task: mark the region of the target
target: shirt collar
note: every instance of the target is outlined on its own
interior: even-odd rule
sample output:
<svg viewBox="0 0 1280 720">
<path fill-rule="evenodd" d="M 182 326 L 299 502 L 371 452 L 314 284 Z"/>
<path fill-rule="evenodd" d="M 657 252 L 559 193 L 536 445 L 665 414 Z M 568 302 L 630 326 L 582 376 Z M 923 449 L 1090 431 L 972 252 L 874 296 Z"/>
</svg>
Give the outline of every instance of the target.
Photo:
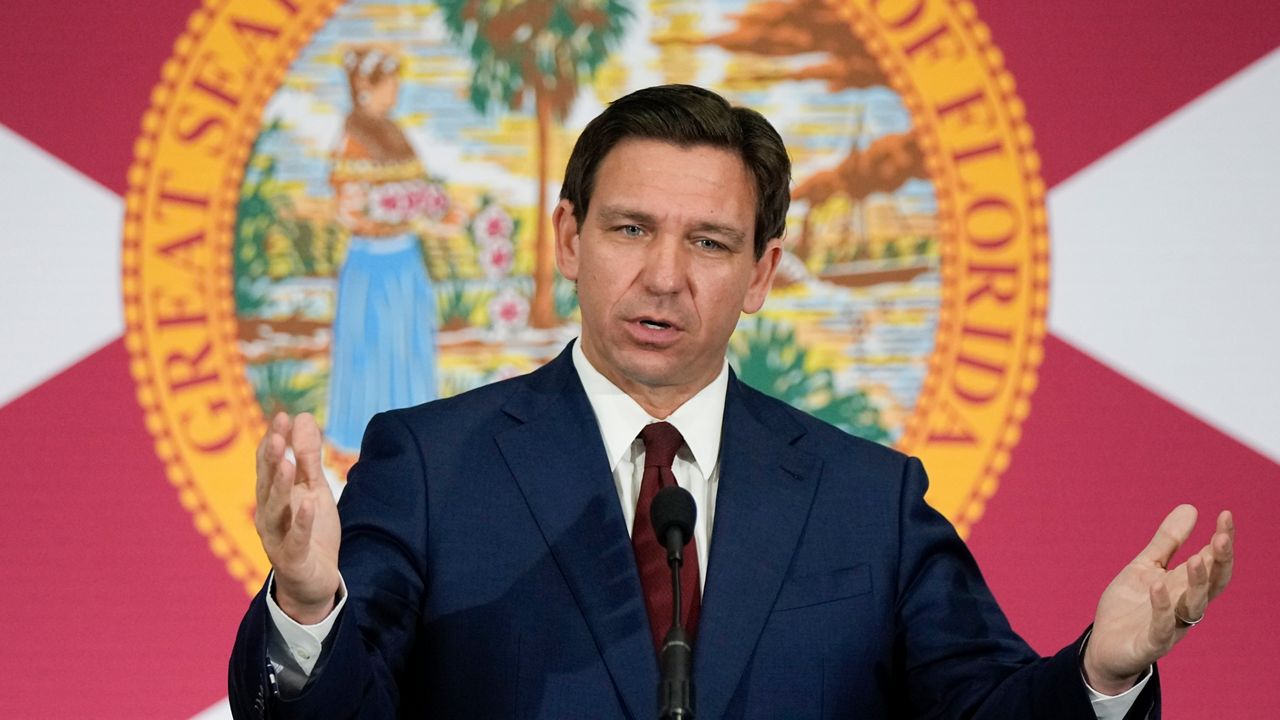
<svg viewBox="0 0 1280 720">
<path fill-rule="evenodd" d="M 573 362 L 597 420 L 611 471 L 615 469 L 645 425 L 663 420 L 652 417 L 633 399 L 597 370 L 586 357 L 579 342 L 575 342 L 572 351 Z M 709 478 L 718 461 L 718 457 L 728 381 L 728 363 L 726 359 L 719 375 L 666 418 L 681 434 L 702 474 Z"/>
</svg>

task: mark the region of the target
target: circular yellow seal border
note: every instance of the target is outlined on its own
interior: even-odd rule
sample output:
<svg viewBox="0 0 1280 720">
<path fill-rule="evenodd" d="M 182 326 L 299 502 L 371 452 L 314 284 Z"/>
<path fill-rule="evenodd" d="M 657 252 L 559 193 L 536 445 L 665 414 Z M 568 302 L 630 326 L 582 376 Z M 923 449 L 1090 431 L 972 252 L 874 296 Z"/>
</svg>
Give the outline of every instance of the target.
<svg viewBox="0 0 1280 720">
<path fill-rule="evenodd" d="M 295 57 L 339 5 L 338 0 L 209 0 L 191 16 L 154 88 L 128 175 L 122 263 L 127 347 L 147 427 L 181 501 L 228 570 L 252 594 L 270 570 L 253 527 L 255 446 L 266 425 L 247 379 L 236 339 L 236 318 L 231 284 L 232 232 L 246 158 L 260 127 L 260 115 Z"/>
<path fill-rule="evenodd" d="M 950 519 L 964 537 L 980 519 L 1019 438 L 1042 358 L 1048 290 L 1048 235 L 1039 157 L 1012 77 L 971 2 L 934 0 L 832 0 L 879 62 L 910 113 L 937 197 L 942 254 L 942 302 L 934 349 L 917 406 L 897 444 L 902 450 L 920 456 L 931 470 L 930 503 Z"/>
<path fill-rule="evenodd" d="M 269 570 L 253 526 L 253 454 L 265 423 L 246 376 L 238 344 L 232 286 L 232 235 L 246 159 L 260 128 L 261 113 L 299 52 L 339 6 L 339 0 L 206 0 L 177 40 L 144 116 L 128 178 L 122 262 L 127 346 L 147 426 L 179 499 L 228 571 L 252 594 Z M 935 347 L 918 404 L 898 444 L 901 449 L 922 456 L 934 474 L 929 500 L 965 533 L 979 520 L 1018 439 L 1042 355 L 1048 275 L 1048 240 L 1038 159 L 1014 84 L 971 3 L 940 0 L 831 0 L 880 63 L 911 114 L 938 200 L 942 254 L 942 302 Z"/>
</svg>

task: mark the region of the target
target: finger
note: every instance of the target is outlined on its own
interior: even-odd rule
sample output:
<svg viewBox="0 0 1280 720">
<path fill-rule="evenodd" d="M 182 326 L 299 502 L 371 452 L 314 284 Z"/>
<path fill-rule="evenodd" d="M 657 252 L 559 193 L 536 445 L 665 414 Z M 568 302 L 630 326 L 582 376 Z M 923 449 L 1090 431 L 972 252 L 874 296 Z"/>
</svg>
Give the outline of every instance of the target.
<svg viewBox="0 0 1280 720">
<path fill-rule="evenodd" d="M 1223 510 L 1218 516 L 1216 526 L 1216 532 L 1227 534 L 1234 538 L 1235 532 L 1234 517 L 1230 510 Z"/>
<path fill-rule="evenodd" d="M 271 438 L 279 438 L 287 441 L 287 435 L 291 422 L 287 414 L 282 412 L 276 414 L 273 419 L 264 435 L 264 440 L 268 440 Z M 270 442 L 262 444 L 259 449 L 263 451 L 259 459 L 272 465 L 279 457 L 273 458 L 270 452 L 272 445 Z M 273 467 L 267 466 L 268 472 L 272 471 Z"/>
<path fill-rule="evenodd" d="M 1167 567 L 1169 560 L 1190 535 L 1197 519 L 1197 509 L 1193 506 L 1185 504 L 1177 507 L 1164 519 L 1148 546 L 1138 556 L 1137 560 Z"/>
<path fill-rule="evenodd" d="M 261 507 L 265 500 L 270 481 L 271 472 L 267 458 L 271 442 L 272 435 L 269 429 L 261 439 L 256 449 L 255 456 L 255 498 L 257 506 Z"/>
<path fill-rule="evenodd" d="M 289 532 L 292 521 L 292 492 L 295 481 L 295 465 L 286 458 L 278 463 L 273 474 L 266 500 L 259 509 L 263 517 L 263 530 L 272 541 L 277 542 Z"/>
<path fill-rule="evenodd" d="M 1149 631 L 1149 638 L 1153 648 L 1167 648 L 1172 644 L 1176 627 L 1176 619 L 1173 613 L 1173 606 L 1169 591 L 1163 582 L 1156 582 L 1149 588 L 1149 594 L 1152 610 L 1152 616 Z"/>
<path fill-rule="evenodd" d="M 293 422 L 289 415 L 284 412 L 278 412 L 273 417 L 271 425 L 271 431 L 283 437 L 287 438 L 290 432 Z"/>
<path fill-rule="evenodd" d="M 1230 561 L 1234 545 L 1235 531 L 1233 515 L 1228 511 L 1223 511 L 1217 518 L 1215 532 L 1209 543 L 1200 551 L 1200 555 L 1204 558 L 1212 571 L 1214 562 L 1221 561 Z"/>
<path fill-rule="evenodd" d="M 276 413 L 257 448 L 256 467 L 257 478 L 253 489 L 259 508 L 266 503 L 266 497 L 270 491 L 271 481 L 275 476 L 275 469 L 284 456 L 284 446 L 288 445 L 287 434 L 290 423 L 288 414 Z"/>
<path fill-rule="evenodd" d="M 313 487 L 327 487 L 324 477 L 321 452 L 322 440 L 319 428 L 313 416 L 308 413 L 303 413 L 298 416 L 293 425 L 292 444 L 300 482 Z"/>
<path fill-rule="evenodd" d="M 1232 576 L 1234 560 L 1234 552 L 1235 530 L 1233 517 L 1229 511 L 1224 511 L 1219 515 L 1216 532 L 1209 545 L 1212 562 L 1210 566 L 1209 588 L 1208 592 L 1210 600 L 1218 596 L 1226 587 Z"/>
<path fill-rule="evenodd" d="M 1190 557 L 1186 563 L 1188 587 L 1182 594 L 1175 608 L 1176 616 L 1192 622 L 1198 621 L 1204 614 L 1209 598 L 1209 570 L 1202 556 L 1197 554 Z"/>
<path fill-rule="evenodd" d="M 259 445 L 257 450 L 256 461 L 256 473 L 255 496 L 259 508 L 265 504 L 271 481 L 276 471 L 276 467 L 283 457 L 286 443 L 285 434 L 290 424 L 288 416 L 284 413 L 277 413 Z"/>
<path fill-rule="evenodd" d="M 278 412 L 273 418 L 271 428 L 273 432 L 285 440 L 287 445 L 290 436 L 294 421 L 286 412 Z"/>
</svg>

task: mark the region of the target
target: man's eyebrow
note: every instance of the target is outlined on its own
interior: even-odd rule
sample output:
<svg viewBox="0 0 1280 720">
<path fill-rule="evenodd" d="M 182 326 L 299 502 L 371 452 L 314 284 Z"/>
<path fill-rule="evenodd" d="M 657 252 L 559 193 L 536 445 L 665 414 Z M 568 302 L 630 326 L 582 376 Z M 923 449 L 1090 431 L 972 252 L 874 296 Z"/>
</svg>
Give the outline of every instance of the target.
<svg viewBox="0 0 1280 720">
<path fill-rule="evenodd" d="M 656 224 L 656 217 L 649 213 L 643 211 L 617 206 L 605 206 L 600 209 L 600 220 L 606 224 L 623 221 L 634 222 L 638 224 L 651 226 Z"/>
<path fill-rule="evenodd" d="M 706 233 L 719 236 L 735 244 L 742 244 L 745 240 L 745 233 L 734 227 L 712 223 L 703 222 L 695 225 L 693 231 L 700 233 Z"/>
</svg>

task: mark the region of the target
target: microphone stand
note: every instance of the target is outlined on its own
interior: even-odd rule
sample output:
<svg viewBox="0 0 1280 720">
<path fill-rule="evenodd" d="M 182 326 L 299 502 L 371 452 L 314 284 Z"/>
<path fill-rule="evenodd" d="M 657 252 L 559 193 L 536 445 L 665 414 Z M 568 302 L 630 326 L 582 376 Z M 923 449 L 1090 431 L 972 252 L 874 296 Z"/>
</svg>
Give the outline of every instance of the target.
<svg viewBox="0 0 1280 720">
<path fill-rule="evenodd" d="M 666 635 L 660 655 L 661 677 L 658 690 L 659 720 L 693 720 L 695 716 L 693 709 L 694 687 L 692 676 L 692 648 L 683 626 L 680 570 L 683 562 L 683 549 L 687 539 L 678 527 L 668 527 L 665 545 L 668 551 L 668 563 L 671 570 L 674 597 L 673 604 L 672 624 Z"/>
</svg>

